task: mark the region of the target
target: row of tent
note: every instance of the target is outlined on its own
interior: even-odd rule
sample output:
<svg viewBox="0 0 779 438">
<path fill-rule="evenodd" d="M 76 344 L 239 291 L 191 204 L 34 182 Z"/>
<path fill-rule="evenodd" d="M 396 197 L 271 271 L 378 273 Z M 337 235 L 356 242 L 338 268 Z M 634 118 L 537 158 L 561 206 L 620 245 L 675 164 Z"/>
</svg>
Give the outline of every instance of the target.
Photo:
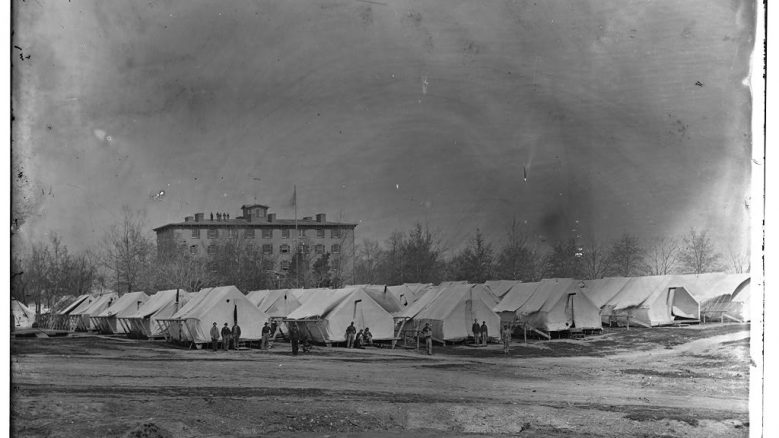
<svg viewBox="0 0 779 438">
<path fill-rule="evenodd" d="M 531 283 L 511 281 L 489 281 L 483 284 L 448 282 L 436 286 L 429 284 L 405 284 L 396 286 L 358 285 L 335 289 L 289 289 L 253 291 L 245 294 L 233 286 L 207 288 L 195 293 L 179 290 L 160 291 L 150 296 L 142 292 L 127 293 L 120 297 L 113 293 L 96 296 L 86 295 L 55 305 L 46 320 L 50 327 L 72 330 L 94 330 L 140 337 L 165 337 L 171 340 L 196 344 L 209 343 L 212 324 L 240 323 L 243 340 L 259 340 L 263 322 L 276 321 L 283 333 L 291 322 L 295 324 L 313 341 L 323 343 L 344 342 L 346 329 L 352 321 L 359 328 L 370 327 L 374 340 L 397 340 L 407 332 L 415 333 L 426 323 L 432 325 L 434 338 L 440 341 L 457 341 L 469 338 L 474 320 L 485 323 L 491 336 L 496 337 L 503 323 L 547 333 L 574 329 L 597 330 L 604 324 L 666 325 L 681 321 L 698 321 L 707 315 L 712 319 L 748 320 L 749 274 L 711 274 L 610 278 L 596 280 L 546 279 Z"/>
</svg>

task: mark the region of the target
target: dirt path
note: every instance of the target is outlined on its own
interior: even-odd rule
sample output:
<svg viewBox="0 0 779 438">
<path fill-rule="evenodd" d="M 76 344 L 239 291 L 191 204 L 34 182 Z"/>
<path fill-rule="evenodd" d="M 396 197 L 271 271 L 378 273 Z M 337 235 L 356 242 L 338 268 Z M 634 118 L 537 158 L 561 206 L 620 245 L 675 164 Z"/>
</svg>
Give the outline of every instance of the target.
<svg viewBox="0 0 779 438">
<path fill-rule="evenodd" d="M 447 436 L 472 434 L 539 436 L 748 436 L 748 326 L 615 332 L 583 341 L 555 341 L 515 346 L 512 358 L 503 358 L 498 345 L 482 349 L 460 346 L 439 348 L 433 357 L 411 350 L 353 350 L 317 348 L 310 354 L 292 358 L 283 343 L 271 351 L 214 352 L 178 349 L 165 344 L 98 337 L 14 340 L 12 353 L 13 427 L 16 436 L 94 436 L 121 435 L 144 423 L 153 424 L 161 436 L 249 436 L 261 434 L 352 434 L 356 436 Z"/>
</svg>

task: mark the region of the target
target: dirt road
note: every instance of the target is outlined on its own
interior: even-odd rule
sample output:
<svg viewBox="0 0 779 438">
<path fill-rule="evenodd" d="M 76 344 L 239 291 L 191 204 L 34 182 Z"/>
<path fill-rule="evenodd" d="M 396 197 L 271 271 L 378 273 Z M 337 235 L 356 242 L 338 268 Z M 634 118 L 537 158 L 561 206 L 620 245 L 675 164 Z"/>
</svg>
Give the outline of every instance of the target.
<svg viewBox="0 0 779 438">
<path fill-rule="evenodd" d="M 271 351 L 216 352 L 181 349 L 164 343 L 93 336 L 41 339 L 16 339 L 12 341 L 12 429 L 15 436 L 302 436 L 465 436 L 471 434 L 537 436 L 683 436 L 687 437 L 748 436 L 749 327 L 745 325 L 713 325 L 693 327 L 616 330 L 581 341 L 557 340 L 513 345 L 511 357 L 503 357 L 501 345 L 478 348 L 463 346 L 438 347 L 432 357 L 413 350 L 316 348 L 310 353 L 293 358 L 286 344 L 279 344 Z"/>
</svg>

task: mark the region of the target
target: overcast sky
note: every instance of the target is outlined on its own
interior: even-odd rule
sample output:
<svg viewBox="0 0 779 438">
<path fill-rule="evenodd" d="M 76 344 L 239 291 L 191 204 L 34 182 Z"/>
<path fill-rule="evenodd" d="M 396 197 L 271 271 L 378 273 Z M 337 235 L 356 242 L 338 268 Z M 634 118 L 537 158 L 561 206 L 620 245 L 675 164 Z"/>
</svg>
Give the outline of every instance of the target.
<svg viewBox="0 0 779 438">
<path fill-rule="evenodd" d="M 329 219 L 359 223 L 357 237 L 383 240 L 395 229 L 406 230 L 419 221 L 438 231 L 448 249 L 458 247 L 479 226 L 497 245 L 514 217 L 532 234 L 548 241 L 576 236 L 605 242 L 627 231 L 643 238 L 680 234 L 692 226 L 709 230 L 722 247 L 746 248 L 749 237 L 750 132 L 751 100 L 745 80 L 754 37 L 753 1 L 453 1 L 221 1 L 36 0 L 14 3 L 14 199 L 21 243 L 41 239 L 54 230 L 75 250 L 94 244 L 110 224 L 120 219 L 122 206 L 145 211 L 149 230 L 196 212 L 225 211 L 236 217 L 243 203 L 261 202 L 283 217 L 293 217 L 288 202 L 296 183 L 300 216 L 326 212 Z"/>
</svg>

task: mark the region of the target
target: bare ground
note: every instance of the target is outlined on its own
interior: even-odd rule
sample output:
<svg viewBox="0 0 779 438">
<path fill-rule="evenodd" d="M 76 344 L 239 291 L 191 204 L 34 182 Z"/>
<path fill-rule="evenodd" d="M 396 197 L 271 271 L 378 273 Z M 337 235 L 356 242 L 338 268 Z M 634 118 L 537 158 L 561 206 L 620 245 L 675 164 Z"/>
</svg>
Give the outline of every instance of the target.
<svg viewBox="0 0 779 438">
<path fill-rule="evenodd" d="M 269 351 L 214 352 L 182 349 L 165 343 L 86 335 L 60 338 L 21 338 L 12 340 L 12 432 L 14 436 L 144 436 L 148 437 L 187 436 L 456 436 L 485 435 L 494 436 L 679 437 L 748 436 L 749 326 L 716 324 L 678 328 L 616 329 L 582 340 L 533 341 L 513 344 L 511 356 L 505 358 L 499 345 L 477 348 L 466 346 L 437 347 L 434 357 L 413 350 L 316 348 L 309 354 L 293 357 L 284 343 Z"/>
</svg>

